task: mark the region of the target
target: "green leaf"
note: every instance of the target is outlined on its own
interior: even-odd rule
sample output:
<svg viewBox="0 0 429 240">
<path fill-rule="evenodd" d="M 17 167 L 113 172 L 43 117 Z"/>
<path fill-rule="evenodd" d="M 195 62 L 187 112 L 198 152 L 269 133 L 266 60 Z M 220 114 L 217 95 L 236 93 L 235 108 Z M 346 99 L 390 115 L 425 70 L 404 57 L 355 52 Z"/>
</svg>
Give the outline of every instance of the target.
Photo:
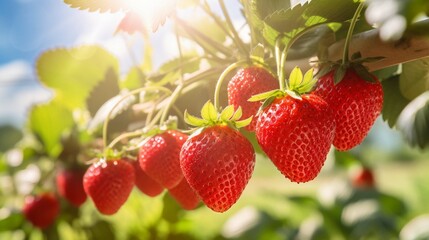
<svg viewBox="0 0 429 240">
<path fill-rule="evenodd" d="M 196 126 L 197 127 L 206 125 L 208 122 L 207 120 L 196 117 L 188 113 L 187 110 L 185 110 L 184 115 L 184 119 L 186 123 L 192 126 Z"/>
<path fill-rule="evenodd" d="M 235 121 L 235 127 L 237 128 L 241 128 L 246 126 L 250 124 L 252 120 L 253 117 L 252 116 L 244 120 L 239 121 Z"/>
<path fill-rule="evenodd" d="M 206 120 L 209 121 L 216 121 L 218 118 L 218 114 L 214 106 L 211 102 L 212 101 L 207 101 L 204 105 L 201 110 L 201 117 Z"/>
<path fill-rule="evenodd" d="M 296 92 L 291 90 L 286 90 L 285 92 L 290 96 L 295 99 L 300 100 L 302 100 L 302 98 L 299 93 Z"/>
<path fill-rule="evenodd" d="M 266 108 L 271 105 L 271 104 L 276 98 L 276 96 L 272 96 L 266 99 L 265 100 L 262 104 L 258 111 L 258 114 Z"/>
<path fill-rule="evenodd" d="M 298 93 L 303 94 L 311 91 L 317 82 L 317 79 L 313 77 L 313 73 L 314 69 L 312 68 L 305 73 L 303 81 L 300 86 L 297 87 L 296 90 Z"/>
<path fill-rule="evenodd" d="M 304 84 L 306 84 L 312 82 L 314 78 L 313 79 L 314 68 L 310 68 L 305 74 L 304 76 L 303 83 Z"/>
<path fill-rule="evenodd" d="M 360 52 L 359 51 L 354 53 L 353 53 L 351 57 L 351 59 L 352 61 L 362 58 L 362 56 Z"/>
<path fill-rule="evenodd" d="M 4 215 L 0 217 L 0 232 L 8 231 L 12 231 L 20 228 L 24 220 L 24 216 L 21 212 L 15 211 L 17 212 L 12 212 L 12 211 L 8 209 L 2 208 L 1 210 L 3 214 L 1 215 Z M 7 214 L 4 213 L 7 211 Z"/>
<path fill-rule="evenodd" d="M 251 50 L 250 55 L 252 59 L 257 61 L 261 63 L 264 63 L 265 50 L 263 44 L 259 43 Z"/>
<path fill-rule="evenodd" d="M 336 166 L 347 169 L 357 165 L 359 165 L 361 164 L 359 160 L 351 153 L 346 151 L 347 152 L 343 152 L 336 150 L 334 151 L 335 161 L 335 166 Z"/>
<path fill-rule="evenodd" d="M 396 66 L 393 66 L 382 69 L 372 72 L 380 81 L 382 81 L 386 79 L 388 79 L 394 76 L 398 75 L 398 71 L 399 65 L 394 65 Z M 399 81 L 399 78 L 398 79 Z"/>
<path fill-rule="evenodd" d="M 240 105 L 238 108 L 234 113 L 234 114 L 230 119 L 231 121 L 235 121 L 239 120 L 242 116 L 242 112 L 243 114 L 242 109 Z"/>
<path fill-rule="evenodd" d="M 22 139 L 23 135 L 22 131 L 19 129 L 11 125 L 3 125 L 1 126 L 0 127 L 0 152 L 4 152 L 14 147 L 16 143 Z"/>
<path fill-rule="evenodd" d="M 101 47 L 95 46 L 83 46 L 70 49 L 62 48 L 56 49 L 45 52 L 39 57 L 36 63 L 37 72 L 40 80 L 47 87 L 54 90 L 57 101 L 72 109 L 77 108 L 84 108 L 86 99 L 89 95 L 94 86 L 95 86 L 105 78 L 106 73 L 111 69 L 118 74 L 118 62 L 116 58 Z"/>
<path fill-rule="evenodd" d="M 223 110 L 220 115 L 221 120 L 226 121 L 230 120 L 234 114 L 234 107 L 233 105 L 229 105 L 224 109 Z"/>
<path fill-rule="evenodd" d="M 403 109 L 407 106 L 410 101 L 403 96 L 399 88 L 399 76 L 394 76 L 381 82 L 382 84 L 384 94 L 384 98 L 382 112 L 382 117 L 384 121 L 387 121 L 388 125 L 392 128 L 394 127 L 399 116 Z"/>
<path fill-rule="evenodd" d="M 368 82 L 372 83 L 376 83 L 377 81 L 374 77 L 363 65 L 359 64 L 352 64 L 352 68 L 355 70 L 359 77 L 363 79 Z"/>
<path fill-rule="evenodd" d="M 343 65 L 342 65 L 336 69 L 334 75 L 334 85 L 338 84 L 341 80 L 342 81 L 346 73 L 347 69 L 347 67 Z"/>
<path fill-rule="evenodd" d="M 276 90 L 273 90 L 266 92 L 255 95 L 248 99 L 248 101 L 252 102 L 256 102 L 267 99 L 268 98 L 272 96 L 276 96 L 282 93 L 282 91 L 278 89 L 274 89 Z"/>
<path fill-rule="evenodd" d="M 127 74 L 119 83 L 121 89 L 126 89 L 131 90 L 136 89 L 142 87 L 144 82 L 145 76 L 141 69 L 138 67 L 132 67 Z"/>
<path fill-rule="evenodd" d="M 411 146 L 417 146 L 423 149 L 429 145 L 429 90 L 415 99 L 404 108 L 399 117 L 397 123 L 397 127 Z"/>
<path fill-rule="evenodd" d="M 100 82 L 94 87 L 92 89 L 89 95 L 86 100 L 86 105 L 89 112 L 91 116 L 95 116 L 95 115 L 102 105 L 107 101 L 120 93 L 117 76 L 115 72 L 110 68 L 106 73 L 104 79 Z"/>
<path fill-rule="evenodd" d="M 294 90 L 302 83 L 303 79 L 303 75 L 301 70 L 299 67 L 295 67 L 291 72 L 289 78 L 289 88 L 290 90 Z"/>
<path fill-rule="evenodd" d="M 91 132 L 95 131 L 100 125 L 104 123 L 110 112 L 110 119 L 113 119 L 120 114 L 126 110 L 136 101 L 136 97 L 133 95 L 126 95 L 129 93 L 125 91 L 120 94 L 110 99 L 103 104 L 96 113 L 89 123 L 88 127 L 88 131 Z"/>
<path fill-rule="evenodd" d="M 407 213 L 407 208 L 403 200 L 394 196 L 385 194 L 384 193 L 380 193 L 378 197 L 382 211 L 392 216 L 401 216 Z"/>
<path fill-rule="evenodd" d="M 251 5 L 252 11 L 258 16 L 260 20 L 264 22 L 264 36 L 270 44 L 273 44 L 278 35 L 282 32 L 285 37 L 283 40 L 284 45 L 288 43 L 302 32 L 308 29 L 321 24 L 338 22 L 340 23 L 351 19 L 358 5 L 359 4 L 351 0 L 309 0 L 301 1 L 293 6 L 291 6 L 290 1 L 278 0 L 252 0 Z"/>
<path fill-rule="evenodd" d="M 33 133 L 36 135 L 43 145 L 45 150 L 50 156 L 54 157 L 58 156 L 62 149 L 61 140 L 62 135 L 69 131 L 74 124 L 73 117 L 71 111 L 62 105 L 52 101 L 48 103 L 41 105 L 37 105 L 32 108 L 30 112 L 29 119 L 29 126 Z"/>
<path fill-rule="evenodd" d="M 129 7 L 127 5 L 125 1 L 117 0 L 64 0 L 64 2 L 73 8 L 77 8 L 81 10 L 87 10 L 91 12 L 97 11 L 102 12 L 112 12 L 110 13 L 117 12 L 123 10 L 128 10 Z"/>
<path fill-rule="evenodd" d="M 402 73 L 400 76 L 399 85 L 400 83 L 400 89 L 402 93 L 407 99 L 412 100 L 421 94 L 429 89 L 429 57 L 404 64 L 402 66 Z"/>
<path fill-rule="evenodd" d="M 199 66 L 201 61 L 201 57 L 198 57 L 197 53 L 186 53 L 188 54 L 182 57 L 182 58 L 178 57 L 170 60 L 163 64 L 159 69 L 159 73 L 169 73 L 169 72 L 181 70 L 183 74 L 187 73 L 191 73 L 196 71 L 199 70 Z"/>
</svg>

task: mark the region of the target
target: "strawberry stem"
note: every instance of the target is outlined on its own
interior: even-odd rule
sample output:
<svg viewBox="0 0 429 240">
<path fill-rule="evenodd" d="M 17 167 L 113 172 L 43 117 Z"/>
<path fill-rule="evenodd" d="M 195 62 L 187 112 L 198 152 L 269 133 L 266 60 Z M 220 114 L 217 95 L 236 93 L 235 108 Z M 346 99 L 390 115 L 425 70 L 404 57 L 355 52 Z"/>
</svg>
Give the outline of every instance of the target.
<svg viewBox="0 0 429 240">
<path fill-rule="evenodd" d="M 180 95 L 181 92 L 183 88 L 184 84 L 179 84 L 174 91 L 171 96 L 171 98 L 168 104 L 163 110 L 162 117 L 161 115 L 160 125 L 162 125 L 165 121 L 167 117 L 169 111 L 171 107 Z"/>
<path fill-rule="evenodd" d="M 343 54 L 342 64 L 345 65 L 349 63 L 349 49 L 353 32 L 359 17 L 362 10 L 364 6 L 364 1 L 362 1 L 357 8 L 351 21 L 350 26 L 348 30 L 345 42 Z"/>
<path fill-rule="evenodd" d="M 216 110 L 219 110 L 219 96 L 222 84 L 227 75 L 233 70 L 240 67 L 244 67 L 248 65 L 249 64 L 249 60 L 240 60 L 242 61 L 238 61 L 228 66 L 222 73 L 218 79 L 216 84 L 214 96 L 214 105 Z"/>
<path fill-rule="evenodd" d="M 281 75 L 284 74 L 284 71 L 282 71 L 280 62 L 281 60 L 281 56 L 280 45 L 282 44 L 281 39 L 281 35 L 279 35 L 276 40 L 275 47 L 275 55 L 277 70 L 277 74 L 279 82 L 280 90 L 284 91 L 285 89 L 285 85 L 284 78 L 282 81 Z"/>
<path fill-rule="evenodd" d="M 226 22 L 232 33 L 234 35 L 233 40 L 237 46 L 245 56 L 248 54 L 248 51 L 244 43 L 239 36 L 239 35 L 234 26 L 228 13 L 225 5 L 224 0 L 219 0 L 219 3 L 223 14 L 225 18 Z"/>
<path fill-rule="evenodd" d="M 106 155 L 107 138 L 107 131 L 109 122 L 114 109 L 119 106 L 120 103 L 131 96 L 145 91 L 162 91 L 168 94 L 172 94 L 170 90 L 164 87 L 156 86 L 152 86 L 150 87 L 146 87 L 140 88 L 133 90 L 126 94 L 117 102 L 115 104 L 110 110 L 108 113 L 103 125 L 102 135 L 103 143 L 103 148 L 105 149 L 104 154 Z"/>
</svg>

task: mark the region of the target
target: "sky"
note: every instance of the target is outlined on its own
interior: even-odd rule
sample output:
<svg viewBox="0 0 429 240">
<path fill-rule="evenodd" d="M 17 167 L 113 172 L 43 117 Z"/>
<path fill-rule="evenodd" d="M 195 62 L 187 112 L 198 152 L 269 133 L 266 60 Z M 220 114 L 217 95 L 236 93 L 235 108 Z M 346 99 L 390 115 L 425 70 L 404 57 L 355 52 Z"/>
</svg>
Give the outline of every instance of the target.
<svg viewBox="0 0 429 240">
<path fill-rule="evenodd" d="M 0 125 L 10 123 L 19 127 L 25 124 L 26 115 L 32 103 L 45 102 L 51 97 L 51 93 L 38 82 L 34 68 L 35 63 L 39 55 L 47 50 L 60 47 L 72 47 L 84 44 L 99 44 L 116 56 L 120 61 L 122 75 L 132 65 L 131 60 L 124 41 L 132 41 L 135 52 L 142 52 L 143 41 L 139 35 L 114 34 L 116 27 L 125 13 L 100 13 L 84 11 L 71 8 L 61 0 L 6 0 L 0 2 Z M 158 65 L 169 56 L 176 53 L 175 42 L 170 39 L 174 36 L 164 27 L 151 36 L 155 46 L 154 65 Z M 239 18 L 238 6 L 233 6 L 237 1 L 226 1 L 227 7 L 231 9 L 233 21 Z"/>
<path fill-rule="evenodd" d="M 105 14 L 91 13 L 70 8 L 60 0 L 9 0 L 0 2 L 0 124 L 11 123 L 17 126 L 22 126 L 25 122 L 27 110 L 32 103 L 47 101 L 52 94 L 40 85 L 36 77 L 34 67 L 36 59 L 43 51 L 57 47 L 71 47 L 82 43 L 101 42 L 105 45 L 109 44 L 108 38 L 112 41 L 112 34 L 115 30 L 113 23 L 119 22 L 122 14 Z"/>
</svg>

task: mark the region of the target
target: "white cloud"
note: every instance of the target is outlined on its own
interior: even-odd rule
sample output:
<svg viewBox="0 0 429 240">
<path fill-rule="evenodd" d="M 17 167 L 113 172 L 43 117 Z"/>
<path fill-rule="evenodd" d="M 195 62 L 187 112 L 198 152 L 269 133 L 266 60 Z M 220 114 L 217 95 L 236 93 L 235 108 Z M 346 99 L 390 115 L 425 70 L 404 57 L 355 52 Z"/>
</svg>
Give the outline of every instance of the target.
<svg viewBox="0 0 429 240">
<path fill-rule="evenodd" d="M 38 103 L 48 101 L 52 95 L 48 90 L 41 87 L 29 87 L 21 90 L 18 90 L 5 96 L 0 96 L 0 122 L 11 121 L 15 124 L 20 124 L 24 123 L 28 113 L 28 111 L 32 105 Z"/>
<path fill-rule="evenodd" d="M 26 116 L 26 112 L 32 104 L 39 102 L 46 101 L 50 98 L 51 93 L 46 89 L 37 84 L 34 80 L 30 64 L 24 61 L 18 60 L 0 66 L 0 123 L 11 122 L 18 126 L 24 122 Z"/>
<path fill-rule="evenodd" d="M 3 65 L 0 65 L 0 84 L 11 84 L 15 83 L 19 81 L 24 81 L 30 78 L 32 73 L 31 68 L 31 66 L 26 62 L 21 60 L 17 60 Z"/>
</svg>

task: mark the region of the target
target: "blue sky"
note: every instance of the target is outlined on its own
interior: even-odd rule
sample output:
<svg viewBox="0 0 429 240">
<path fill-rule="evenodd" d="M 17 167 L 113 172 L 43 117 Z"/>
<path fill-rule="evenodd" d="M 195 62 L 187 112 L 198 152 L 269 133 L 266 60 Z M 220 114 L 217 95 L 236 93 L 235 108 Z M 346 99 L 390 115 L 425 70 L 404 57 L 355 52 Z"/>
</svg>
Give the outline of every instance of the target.
<svg viewBox="0 0 429 240">
<path fill-rule="evenodd" d="M 104 28 L 106 22 L 117 22 L 121 14 L 95 14 L 70 8 L 60 0 L 8 0 L 0 2 L 0 124 L 12 123 L 20 127 L 25 121 L 25 116 L 28 108 L 34 102 L 46 101 L 50 95 L 48 91 L 41 87 L 35 76 L 34 65 L 37 58 L 43 51 L 56 47 L 70 47 L 78 43 L 92 40 L 96 42 L 107 35 L 112 35 L 114 28 L 110 29 Z M 94 32 L 98 34 L 90 40 L 89 36 L 94 36 Z"/>
<path fill-rule="evenodd" d="M 71 8 L 61 0 L 5 0 L 0 2 L 0 124 L 11 123 L 17 126 L 22 126 L 25 122 L 27 110 L 32 103 L 48 101 L 50 95 L 49 91 L 40 86 L 35 74 L 34 65 L 37 58 L 43 51 L 58 47 L 71 47 L 83 44 L 100 44 L 120 59 L 122 74 L 126 71 L 131 63 L 125 44 L 124 38 L 132 41 L 137 53 L 141 52 L 142 40 L 140 36 L 136 35 L 132 36 L 114 35 L 116 27 L 125 13 L 94 13 Z M 168 41 L 172 36 L 165 26 L 151 36 L 156 49 L 153 61 L 157 65 L 176 52 L 175 41 Z M 234 20 L 238 19 L 240 15 L 235 1 L 226 1 Z"/>
</svg>

